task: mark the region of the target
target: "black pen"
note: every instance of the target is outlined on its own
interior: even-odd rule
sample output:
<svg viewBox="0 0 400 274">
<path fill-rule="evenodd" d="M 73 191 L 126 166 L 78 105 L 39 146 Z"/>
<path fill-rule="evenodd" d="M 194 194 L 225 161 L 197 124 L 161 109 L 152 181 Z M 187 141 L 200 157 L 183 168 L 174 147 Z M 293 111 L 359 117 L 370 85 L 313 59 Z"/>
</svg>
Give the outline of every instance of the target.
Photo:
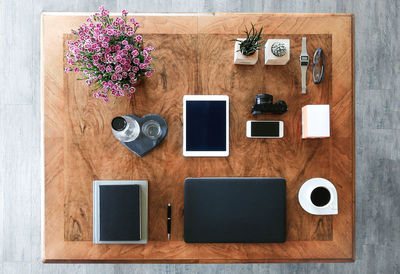
<svg viewBox="0 0 400 274">
<path fill-rule="evenodd" d="M 172 204 L 168 203 L 167 212 L 167 226 L 168 240 L 170 240 L 171 232 L 171 205 Z"/>
</svg>

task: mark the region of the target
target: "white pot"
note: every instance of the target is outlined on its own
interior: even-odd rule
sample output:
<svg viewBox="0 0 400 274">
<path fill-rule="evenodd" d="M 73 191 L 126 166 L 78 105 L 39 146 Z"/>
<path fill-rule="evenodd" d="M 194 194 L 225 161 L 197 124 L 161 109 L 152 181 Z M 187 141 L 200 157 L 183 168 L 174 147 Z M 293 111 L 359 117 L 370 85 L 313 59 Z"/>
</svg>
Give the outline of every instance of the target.
<svg viewBox="0 0 400 274">
<path fill-rule="evenodd" d="M 284 65 L 288 63 L 290 59 L 290 39 L 268 39 L 265 45 L 265 65 Z M 272 53 L 271 49 L 272 45 L 276 42 L 280 42 L 284 44 L 287 50 L 285 55 L 281 56 L 276 56 Z"/>
<path fill-rule="evenodd" d="M 239 38 L 236 40 L 241 40 L 235 42 L 234 57 L 234 64 L 245 65 L 254 65 L 257 63 L 258 59 L 258 50 L 255 51 L 255 53 L 249 56 L 247 56 L 241 53 L 240 50 L 240 43 L 246 39 L 244 38 Z"/>
</svg>

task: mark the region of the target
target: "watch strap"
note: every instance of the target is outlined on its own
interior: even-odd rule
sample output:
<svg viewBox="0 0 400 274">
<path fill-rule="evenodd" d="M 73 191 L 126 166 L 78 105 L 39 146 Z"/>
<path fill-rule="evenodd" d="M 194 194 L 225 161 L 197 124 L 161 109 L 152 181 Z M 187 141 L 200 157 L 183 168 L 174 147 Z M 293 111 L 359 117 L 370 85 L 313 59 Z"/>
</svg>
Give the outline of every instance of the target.
<svg viewBox="0 0 400 274">
<path fill-rule="evenodd" d="M 306 94 L 306 77 L 307 67 L 305 66 L 301 66 L 301 70 L 302 78 L 301 82 L 302 84 L 302 94 Z"/>
<path fill-rule="evenodd" d="M 302 37 L 302 50 L 301 54 L 307 54 L 306 38 L 307 37 Z"/>
</svg>

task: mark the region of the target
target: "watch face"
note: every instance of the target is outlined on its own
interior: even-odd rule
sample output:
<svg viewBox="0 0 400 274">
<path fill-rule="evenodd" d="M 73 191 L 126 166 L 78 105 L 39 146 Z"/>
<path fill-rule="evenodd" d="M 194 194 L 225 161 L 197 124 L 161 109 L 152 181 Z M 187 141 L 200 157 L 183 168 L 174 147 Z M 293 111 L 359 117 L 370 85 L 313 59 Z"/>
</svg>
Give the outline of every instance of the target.
<svg viewBox="0 0 400 274">
<path fill-rule="evenodd" d="M 307 56 L 301 56 L 301 60 L 304 61 L 308 61 L 309 59 L 309 57 Z"/>
</svg>

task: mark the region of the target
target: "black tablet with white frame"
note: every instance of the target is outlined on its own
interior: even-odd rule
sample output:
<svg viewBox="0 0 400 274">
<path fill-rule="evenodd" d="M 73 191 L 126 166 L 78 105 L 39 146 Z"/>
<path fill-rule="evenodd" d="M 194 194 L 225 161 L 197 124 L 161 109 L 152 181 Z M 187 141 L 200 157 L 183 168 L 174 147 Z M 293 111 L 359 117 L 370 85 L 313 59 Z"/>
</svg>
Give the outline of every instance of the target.
<svg viewBox="0 0 400 274">
<path fill-rule="evenodd" d="M 183 98 L 183 155 L 186 157 L 225 157 L 229 155 L 229 97 L 226 95 L 185 95 Z"/>
</svg>

